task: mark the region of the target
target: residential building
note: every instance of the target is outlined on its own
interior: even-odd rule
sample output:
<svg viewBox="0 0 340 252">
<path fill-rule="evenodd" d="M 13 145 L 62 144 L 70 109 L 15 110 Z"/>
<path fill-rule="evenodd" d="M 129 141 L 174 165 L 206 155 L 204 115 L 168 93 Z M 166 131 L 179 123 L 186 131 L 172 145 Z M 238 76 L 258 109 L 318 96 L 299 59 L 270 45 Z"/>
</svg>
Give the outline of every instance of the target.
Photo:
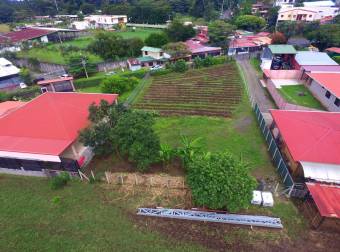
<svg viewBox="0 0 340 252">
<path fill-rule="evenodd" d="M 289 169 L 295 180 L 301 183 L 305 183 L 309 192 L 304 203 L 304 207 L 306 214 L 310 217 L 313 228 L 323 228 L 340 230 L 340 207 L 339 203 L 340 197 L 340 141 L 340 131 L 339 127 L 340 123 L 340 113 L 332 113 L 320 111 L 276 110 L 270 110 L 273 122 L 270 128 L 280 149 L 282 155 L 289 165 Z"/>
<path fill-rule="evenodd" d="M 20 69 L 13 65 L 11 62 L 4 58 L 0 58 L 0 91 L 4 91 L 13 89 L 17 88 L 22 81 L 21 80 L 19 76 L 20 70 Z"/>
<path fill-rule="evenodd" d="M 228 51 L 228 55 L 243 54 L 254 52 L 258 52 L 262 51 L 264 47 L 268 46 L 271 42 L 270 33 L 266 32 L 260 32 L 260 33 L 253 35 L 255 34 L 245 35 L 238 35 L 230 40 L 229 45 Z"/>
<path fill-rule="evenodd" d="M 208 56 L 217 56 L 221 55 L 221 47 L 212 47 L 203 45 L 201 42 L 193 39 L 190 39 L 185 42 L 186 45 L 191 54 L 191 57 L 194 58 L 198 57 L 203 58 L 207 57 Z"/>
<path fill-rule="evenodd" d="M 18 108 L 19 108 L 27 103 L 28 102 L 16 101 L 5 101 L 0 103 L 0 118 L 7 115 L 8 114 L 12 112 Z"/>
<path fill-rule="evenodd" d="M 91 15 L 84 18 L 84 21 L 76 21 L 71 24 L 74 29 L 80 30 L 91 29 L 96 29 L 98 28 L 103 29 L 112 29 L 117 25 L 124 24 L 124 26 L 127 22 L 127 16 L 125 15 Z"/>
<path fill-rule="evenodd" d="M 304 51 L 299 51 L 295 56 L 294 63 L 295 67 L 293 68 L 297 69 L 301 69 L 302 66 L 336 66 L 338 65 L 334 60 L 329 57 L 327 53 L 322 52 Z"/>
<path fill-rule="evenodd" d="M 63 40 L 72 39 L 78 36 L 78 31 L 66 29 L 45 27 L 26 27 L 28 28 L 23 28 L 19 30 L 3 34 L 0 37 L 0 52 L 5 51 L 20 51 L 21 46 L 23 42 L 28 42 L 29 45 L 35 42 L 44 43 L 55 41 L 59 41 Z"/>
<path fill-rule="evenodd" d="M 157 65 L 162 65 L 170 59 L 170 55 L 166 53 L 160 48 L 158 48 L 145 46 L 141 49 L 142 53 L 142 57 L 137 58 L 137 59 L 141 64 L 142 67 L 145 67 Z"/>
<path fill-rule="evenodd" d="M 40 86 L 42 94 L 43 93 L 48 92 L 75 92 L 75 88 L 73 82 L 73 77 L 62 77 L 60 78 L 47 80 L 43 80 L 36 83 Z"/>
<path fill-rule="evenodd" d="M 276 0 L 274 5 L 277 6 L 283 7 L 288 6 L 294 6 L 295 2 L 295 0 Z"/>
<path fill-rule="evenodd" d="M 303 2 L 303 6 L 306 7 L 333 7 L 337 5 L 332 1 L 313 1 L 311 2 Z"/>
<path fill-rule="evenodd" d="M 268 4 L 262 3 L 254 3 L 256 4 L 252 4 L 252 8 L 251 11 L 252 15 L 259 15 L 264 18 L 266 18 L 268 17 L 268 13 L 269 9 L 273 8 L 271 7 L 273 6 Z"/>
<path fill-rule="evenodd" d="M 306 80 L 306 85 L 312 93 L 323 105 L 328 110 L 334 112 L 340 112 L 340 72 L 334 73 L 317 73 L 314 72 L 306 74 L 310 77 Z"/>
<path fill-rule="evenodd" d="M 273 70 L 282 70 L 280 69 L 287 70 L 294 69 L 294 58 L 297 52 L 293 46 L 291 45 L 269 45 L 269 46 L 265 48 L 261 57 L 261 67 L 264 71 L 264 69 Z"/>
<path fill-rule="evenodd" d="M 141 69 L 141 63 L 138 59 L 132 58 L 128 59 L 127 62 L 128 66 L 131 71 L 136 71 Z"/>
<path fill-rule="evenodd" d="M 326 18 L 332 18 L 338 15 L 339 15 L 339 8 L 335 7 L 284 7 L 279 10 L 277 22 L 288 21 L 303 21 L 310 22 L 315 21 L 322 20 Z"/>
<path fill-rule="evenodd" d="M 0 118 L 0 172 L 17 174 L 43 176 L 52 171 L 55 172 L 61 171 L 76 172 L 93 157 L 91 149 L 83 145 L 78 138 L 80 131 L 89 125 L 88 114 L 88 107 L 93 103 L 98 104 L 101 100 L 105 100 L 111 103 L 117 102 L 118 95 L 114 94 L 96 94 L 76 93 L 72 92 L 68 93 L 57 93 L 47 92 L 28 102 L 19 106 L 9 113 Z"/>
</svg>

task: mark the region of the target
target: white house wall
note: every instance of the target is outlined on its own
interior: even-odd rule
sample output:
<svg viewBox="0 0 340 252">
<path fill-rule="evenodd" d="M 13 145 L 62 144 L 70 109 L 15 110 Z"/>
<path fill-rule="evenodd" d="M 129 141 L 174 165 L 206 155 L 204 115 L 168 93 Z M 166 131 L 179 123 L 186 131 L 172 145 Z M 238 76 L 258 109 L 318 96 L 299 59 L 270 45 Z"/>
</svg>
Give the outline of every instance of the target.
<svg viewBox="0 0 340 252">
<path fill-rule="evenodd" d="M 313 80 L 310 86 L 308 85 L 307 85 L 312 93 L 322 104 L 328 111 L 335 112 L 340 112 L 340 107 L 338 107 L 334 104 L 335 100 L 337 97 L 331 93 L 330 97 L 328 99 L 325 95 L 328 90 L 324 88 L 319 83 L 314 80 Z"/>
</svg>

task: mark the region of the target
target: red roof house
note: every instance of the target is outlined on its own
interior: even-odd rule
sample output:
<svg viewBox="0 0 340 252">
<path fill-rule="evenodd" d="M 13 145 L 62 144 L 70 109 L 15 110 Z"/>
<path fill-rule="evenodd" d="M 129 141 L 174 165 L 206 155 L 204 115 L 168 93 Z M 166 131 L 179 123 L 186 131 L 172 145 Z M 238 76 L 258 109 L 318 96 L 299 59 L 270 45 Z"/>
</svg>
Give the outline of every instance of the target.
<svg viewBox="0 0 340 252">
<path fill-rule="evenodd" d="M 197 56 L 201 57 L 212 56 L 216 56 L 221 54 L 221 47 L 212 47 L 203 45 L 202 43 L 196 40 L 195 40 L 189 39 L 191 40 L 187 40 L 185 43 L 193 58 L 197 57 Z"/>
<path fill-rule="evenodd" d="M 5 101 L 0 103 L 0 118 L 6 115 L 11 112 L 12 112 L 16 109 L 26 104 L 26 102 L 16 101 Z"/>
<path fill-rule="evenodd" d="M 327 110 L 335 112 L 340 112 L 340 72 L 336 73 L 330 72 L 312 72 L 306 74 L 310 77 L 307 81 L 307 86 L 312 93 L 323 105 Z"/>
<path fill-rule="evenodd" d="M 102 100 L 106 100 L 110 103 L 116 102 L 118 95 L 114 94 L 96 94 L 74 93 L 47 93 L 43 94 L 8 114 L 0 119 L 0 167 L 19 169 L 18 167 L 22 167 L 26 170 L 31 170 L 31 166 L 38 167 L 37 170 L 48 169 L 56 166 L 56 169 L 65 169 L 63 160 L 78 160 L 82 156 L 81 152 L 86 148 L 77 141 L 79 131 L 84 128 L 89 124 L 88 118 L 88 106 L 93 103 L 98 103 Z M 46 163 L 50 161 L 50 166 Z"/>
<path fill-rule="evenodd" d="M 340 186 L 334 185 L 315 183 L 306 183 L 310 196 L 311 197 L 304 202 L 305 208 L 308 212 L 310 217 L 312 226 L 319 229 L 325 229 L 328 231 L 335 231 L 340 232 Z"/>
<path fill-rule="evenodd" d="M 0 35 L 0 44 L 6 43 L 18 43 L 42 37 L 52 33 L 55 33 L 56 31 L 40 29 L 29 28 L 25 28 L 18 31 L 14 31 Z"/>
<path fill-rule="evenodd" d="M 340 47 L 329 47 L 331 48 L 327 48 L 326 51 L 331 53 L 340 54 Z"/>
</svg>

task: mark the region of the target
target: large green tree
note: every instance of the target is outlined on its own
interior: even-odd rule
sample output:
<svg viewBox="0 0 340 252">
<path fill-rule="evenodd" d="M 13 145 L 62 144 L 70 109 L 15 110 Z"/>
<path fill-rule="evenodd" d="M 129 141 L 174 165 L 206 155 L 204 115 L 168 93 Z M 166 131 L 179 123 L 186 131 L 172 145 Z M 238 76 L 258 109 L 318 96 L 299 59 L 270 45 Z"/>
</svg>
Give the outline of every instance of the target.
<svg viewBox="0 0 340 252">
<path fill-rule="evenodd" d="M 174 20 L 171 24 L 165 31 L 170 40 L 170 41 L 174 42 L 181 41 L 185 41 L 190 38 L 194 37 L 196 33 L 192 26 L 193 25 L 185 25 L 178 20 Z"/>
<path fill-rule="evenodd" d="M 175 42 L 173 43 L 169 43 L 164 46 L 163 45 L 163 50 L 167 52 L 167 53 L 171 55 L 171 57 L 176 58 L 182 58 L 187 56 L 191 53 L 190 52 L 187 48 L 186 44 L 183 42 Z"/>
<path fill-rule="evenodd" d="M 229 36 L 233 33 L 236 28 L 236 27 L 232 25 L 221 20 L 218 20 L 211 22 L 208 27 L 209 33 L 210 42 L 216 45 L 221 46 L 227 46 L 228 42 L 228 36 Z"/>
<path fill-rule="evenodd" d="M 160 48 L 169 42 L 168 36 L 164 33 L 163 32 L 161 33 L 152 33 L 145 39 L 144 44 L 148 46 Z"/>
<path fill-rule="evenodd" d="M 319 50 L 323 50 L 329 47 L 339 47 L 340 45 L 340 24 L 328 24 L 324 25 L 321 25 L 319 29 L 307 33 L 307 38 L 311 41 L 313 45 L 318 46 Z"/>
<path fill-rule="evenodd" d="M 266 26 L 266 21 L 261 17 L 259 17 L 251 15 L 240 15 L 242 16 L 238 16 L 235 21 L 235 24 L 238 28 L 247 30 L 252 31 L 257 31 L 261 29 Z"/>
<path fill-rule="evenodd" d="M 226 208 L 231 211 L 236 211 L 248 207 L 252 198 L 252 192 L 256 187 L 256 180 L 249 175 L 249 167 L 243 162 L 237 159 L 227 152 L 222 153 L 209 153 L 198 155 L 194 155 L 188 165 L 187 177 L 188 185 L 190 186 L 194 201 L 197 205 L 217 209 L 222 209 Z"/>
</svg>

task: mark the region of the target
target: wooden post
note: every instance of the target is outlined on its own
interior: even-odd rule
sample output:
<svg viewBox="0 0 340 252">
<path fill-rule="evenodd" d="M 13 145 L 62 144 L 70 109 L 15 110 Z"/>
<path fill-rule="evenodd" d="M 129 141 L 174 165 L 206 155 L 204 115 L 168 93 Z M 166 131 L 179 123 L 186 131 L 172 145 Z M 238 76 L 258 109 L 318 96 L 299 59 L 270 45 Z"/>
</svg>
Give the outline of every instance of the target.
<svg viewBox="0 0 340 252">
<path fill-rule="evenodd" d="M 105 176 L 108 184 L 110 184 L 109 175 L 108 177 L 108 172 L 105 172 Z"/>
</svg>

